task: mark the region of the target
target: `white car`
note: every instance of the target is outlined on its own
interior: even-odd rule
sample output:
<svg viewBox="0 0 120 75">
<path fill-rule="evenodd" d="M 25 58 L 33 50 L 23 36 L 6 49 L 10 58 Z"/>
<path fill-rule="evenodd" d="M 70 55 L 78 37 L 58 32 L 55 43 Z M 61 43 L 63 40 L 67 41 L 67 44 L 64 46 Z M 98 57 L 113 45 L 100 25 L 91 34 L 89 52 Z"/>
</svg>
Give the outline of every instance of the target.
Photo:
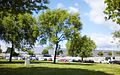
<svg viewBox="0 0 120 75">
<path fill-rule="evenodd" d="M 108 65 L 109 61 L 105 60 L 101 60 L 100 63 L 107 63 Z"/>
</svg>

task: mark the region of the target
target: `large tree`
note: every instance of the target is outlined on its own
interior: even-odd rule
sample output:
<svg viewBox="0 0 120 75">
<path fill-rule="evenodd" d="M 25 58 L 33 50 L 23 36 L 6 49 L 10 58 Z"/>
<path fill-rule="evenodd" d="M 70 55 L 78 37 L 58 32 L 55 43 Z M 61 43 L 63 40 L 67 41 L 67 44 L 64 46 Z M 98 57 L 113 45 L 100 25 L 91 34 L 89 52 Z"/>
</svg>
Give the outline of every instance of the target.
<svg viewBox="0 0 120 75">
<path fill-rule="evenodd" d="M 39 33 L 38 30 L 38 28 L 36 24 L 36 19 L 31 16 L 32 15 L 25 13 L 27 14 L 21 14 L 17 15 L 17 17 L 10 14 L 9 16 L 4 17 L 2 21 L 2 25 L 4 30 L 5 31 L 1 32 L 0 37 L 0 39 L 5 41 L 6 42 L 11 44 L 12 46 L 10 54 L 10 60 L 9 60 L 11 63 L 12 59 L 12 53 L 13 53 L 15 48 L 19 48 L 18 49 L 22 48 L 26 46 L 28 47 L 32 47 L 32 46 L 35 42 Z"/>
<path fill-rule="evenodd" d="M 60 41 L 66 40 L 71 36 L 71 32 L 72 34 L 74 30 L 80 30 L 81 28 L 81 24 L 79 16 L 79 14 L 75 13 L 70 14 L 69 12 L 68 14 L 68 11 L 60 9 L 55 9 L 57 10 L 48 10 L 44 13 L 42 13 L 39 17 L 40 28 L 41 32 L 43 32 L 41 37 L 44 38 L 40 40 L 45 41 L 47 41 L 45 42 L 49 41 L 54 44 L 56 45 L 55 48 L 54 63 L 56 63 L 56 56 L 58 48 L 59 42 L 60 44 Z"/>
<path fill-rule="evenodd" d="M 118 24 L 120 24 L 120 0 L 105 0 L 105 4 L 107 5 L 105 11 L 104 9 L 104 13 L 106 14 L 106 19 L 111 19 Z"/>
</svg>

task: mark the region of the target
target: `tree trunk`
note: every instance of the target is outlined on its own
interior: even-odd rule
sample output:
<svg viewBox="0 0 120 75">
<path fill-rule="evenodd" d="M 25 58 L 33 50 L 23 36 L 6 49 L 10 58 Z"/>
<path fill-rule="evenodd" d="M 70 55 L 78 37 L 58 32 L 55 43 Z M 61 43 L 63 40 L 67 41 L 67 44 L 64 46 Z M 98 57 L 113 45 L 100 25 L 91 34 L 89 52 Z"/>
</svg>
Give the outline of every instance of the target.
<svg viewBox="0 0 120 75">
<path fill-rule="evenodd" d="M 83 57 L 81 57 L 82 63 L 83 61 Z"/>
<path fill-rule="evenodd" d="M 12 48 L 11 49 L 9 62 L 11 63 L 12 61 L 12 54 L 14 50 L 14 45 L 12 43 Z"/>
<path fill-rule="evenodd" d="M 56 57 L 58 45 L 58 42 L 56 45 L 54 57 L 54 62 L 52 63 L 56 64 Z"/>
</svg>

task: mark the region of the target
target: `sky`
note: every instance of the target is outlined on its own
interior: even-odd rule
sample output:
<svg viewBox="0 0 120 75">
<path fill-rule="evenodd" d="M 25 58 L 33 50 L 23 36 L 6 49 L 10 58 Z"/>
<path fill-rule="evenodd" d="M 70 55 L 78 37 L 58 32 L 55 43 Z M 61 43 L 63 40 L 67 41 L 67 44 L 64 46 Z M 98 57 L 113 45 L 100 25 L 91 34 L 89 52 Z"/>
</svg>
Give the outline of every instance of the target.
<svg viewBox="0 0 120 75">
<path fill-rule="evenodd" d="M 118 46 L 116 44 L 117 40 L 114 39 L 112 33 L 113 32 L 120 29 L 120 26 L 115 23 L 113 23 L 110 19 L 109 21 L 105 21 L 104 16 L 105 18 L 105 14 L 103 12 L 106 6 L 104 3 L 104 0 L 50 0 L 50 4 L 47 6 L 49 6 L 51 10 L 52 9 L 60 8 L 68 10 L 71 13 L 76 13 L 76 12 L 80 14 L 81 21 L 83 25 L 83 29 L 81 30 L 81 34 L 83 35 L 87 35 L 96 43 L 97 47 L 96 49 L 112 50 L 119 50 Z M 63 47 L 65 47 L 65 45 L 63 45 L 67 42 L 62 42 Z"/>
<path fill-rule="evenodd" d="M 120 29 L 120 26 L 114 23 L 110 20 L 109 21 L 105 21 L 104 16 L 105 18 L 105 14 L 103 12 L 106 6 L 104 3 L 104 0 L 50 0 L 50 4 L 49 2 L 48 7 L 51 9 L 55 9 L 60 8 L 68 10 L 71 13 L 76 13 L 76 12 L 80 14 L 81 21 L 83 25 L 83 27 L 81 31 L 81 35 L 86 35 L 88 36 L 96 43 L 97 47 L 96 49 L 99 50 L 119 50 L 118 46 L 116 44 L 117 40 L 114 39 L 112 33 L 113 32 L 116 30 Z M 66 41 L 62 41 L 64 42 L 61 42 L 61 47 L 65 48 L 65 45 Z M 0 44 L 4 45 L 1 47 L 5 49 L 6 44 L 2 44 L 4 43 L 0 41 Z M 33 16 L 38 17 L 39 14 L 33 13 Z M 40 45 L 35 45 L 38 46 Z"/>
</svg>

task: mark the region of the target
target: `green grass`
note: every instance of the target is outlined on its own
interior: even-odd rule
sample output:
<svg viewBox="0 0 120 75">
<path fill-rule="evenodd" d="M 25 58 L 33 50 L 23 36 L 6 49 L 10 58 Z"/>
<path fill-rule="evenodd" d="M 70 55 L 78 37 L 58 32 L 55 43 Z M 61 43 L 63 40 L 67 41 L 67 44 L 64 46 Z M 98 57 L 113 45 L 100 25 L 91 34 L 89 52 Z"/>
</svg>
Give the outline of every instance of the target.
<svg viewBox="0 0 120 75">
<path fill-rule="evenodd" d="M 3 60 L 1 61 L 0 62 L 0 75 L 120 75 L 120 65 L 112 64 L 99 64 L 93 63 L 95 64 L 81 63 L 61 63 L 53 64 L 50 62 L 46 62 L 32 61 L 32 64 L 28 65 L 29 66 L 24 66 L 24 62 L 23 64 L 24 61 L 14 61 L 14 63 L 10 64 L 12 63 L 6 63 L 8 62 Z"/>
</svg>

